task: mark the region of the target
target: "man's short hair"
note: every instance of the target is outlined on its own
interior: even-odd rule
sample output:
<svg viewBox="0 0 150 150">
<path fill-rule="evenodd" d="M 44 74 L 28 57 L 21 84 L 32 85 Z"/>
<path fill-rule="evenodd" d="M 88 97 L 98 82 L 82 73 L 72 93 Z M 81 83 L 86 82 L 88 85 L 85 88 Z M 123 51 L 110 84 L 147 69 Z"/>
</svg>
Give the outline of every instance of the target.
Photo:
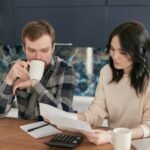
<svg viewBox="0 0 150 150">
<path fill-rule="evenodd" d="M 49 35 L 51 37 L 52 41 L 52 46 L 54 45 L 55 41 L 55 31 L 51 24 L 50 24 L 45 20 L 41 20 L 39 21 L 32 21 L 26 24 L 23 29 L 22 32 L 22 40 L 24 47 L 25 45 L 25 38 L 27 38 L 32 41 L 34 41 L 38 39 L 42 36 L 45 35 Z"/>
</svg>

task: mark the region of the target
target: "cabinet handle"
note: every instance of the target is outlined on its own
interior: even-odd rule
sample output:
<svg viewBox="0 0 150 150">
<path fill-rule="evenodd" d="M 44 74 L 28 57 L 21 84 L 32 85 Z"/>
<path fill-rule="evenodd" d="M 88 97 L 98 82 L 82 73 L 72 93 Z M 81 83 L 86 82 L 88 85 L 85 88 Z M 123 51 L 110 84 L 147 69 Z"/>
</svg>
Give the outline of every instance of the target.
<svg viewBox="0 0 150 150">
<path fill-rule="evenodd" d="M 72 43 L 55 43 L 56 46 L 72 46 Z"/>
</svg>

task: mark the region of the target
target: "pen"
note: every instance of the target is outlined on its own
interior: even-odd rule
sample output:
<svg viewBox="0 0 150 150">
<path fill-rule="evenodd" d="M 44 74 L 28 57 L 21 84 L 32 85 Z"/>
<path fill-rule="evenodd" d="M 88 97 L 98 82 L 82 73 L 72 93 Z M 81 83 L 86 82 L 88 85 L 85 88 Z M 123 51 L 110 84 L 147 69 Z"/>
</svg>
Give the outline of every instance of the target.
<svg viewBox="0 0 150 150">
<path fill-rule="evenodd" d="M 41 125 L 27 130 L 27 132 L 30 132 L 35 130 L 46 126 L 50 124 L 48 123 Z"/>
</svg>

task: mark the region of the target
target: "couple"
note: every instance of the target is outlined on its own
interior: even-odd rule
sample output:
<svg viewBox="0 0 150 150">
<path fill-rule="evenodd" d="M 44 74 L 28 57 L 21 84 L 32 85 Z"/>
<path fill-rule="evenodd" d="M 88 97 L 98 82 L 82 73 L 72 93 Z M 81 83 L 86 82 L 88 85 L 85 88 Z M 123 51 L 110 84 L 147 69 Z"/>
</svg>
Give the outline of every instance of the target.
<svg viewBox="0 0 150 150">
<path fill-rule="evenodd" d="M 130 21 L 121 24 L 112 31 L 109 38 L 107 46 L 107 51 L 110 57 L 110 64 L 103 67 L 100 72 L 99 82 L 96 91 L 95 98 L 93 101 L 91 106 L 86 111 L 78 113 L 77 114 L 78 119 L 86 121 L 95 127 L 100 126 L 105 118 L 108 118 L 109 128 L 124 127 L 130 128 L 132 132 L 132 139 L 150 137 L 150 76 L 150 37 L 148 32 L 141 23 L 134 21 Z M 61 107 L 64 111 L 72 112 L 72 103 L 75 80 L 75 77 L 73 68 L 65 63 L 62 59 L 53 55 L 55 47 L 55 33 L 53 28 L 47 21 L 33 21 L 25 25 L 22 32 L 23 48 L 27 58 L 27 60 L 17 61 L 11 64 L 0 87 L 0 113 L 4 114 L 8 112 L 11 106 L 14 97 L 17 97 L 18 107 L 19 110 L 18 115 L 19 118 L 40 120 L 41 119 L 39 111 L 39 102 L 49 104 L 55 107 Z M 27 69 L 32 59 L 44 60 L 46 63 L 44 74 L 41 81 L 32 80 L 29 78 Z M 96 144 L 100 144 L 109 143 L 111 136 L 111 131 L 106 131 L 93 129 L 93 133 L 83 133 L 88 139 L 90 141 Z"/>
</svg>

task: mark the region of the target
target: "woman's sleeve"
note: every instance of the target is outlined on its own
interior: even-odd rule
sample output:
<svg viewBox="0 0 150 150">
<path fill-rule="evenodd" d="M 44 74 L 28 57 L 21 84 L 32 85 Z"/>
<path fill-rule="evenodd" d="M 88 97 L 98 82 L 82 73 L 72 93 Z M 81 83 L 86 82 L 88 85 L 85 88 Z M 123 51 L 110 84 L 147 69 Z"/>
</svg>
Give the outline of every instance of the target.
<svg viewBox="0 0 150 150">
<path fill-rule="evenodd" d="M 144 102 L 143 117 L 142 124 L 139 126 L 143 129 L 144 133 L 144 137 L 149 137 L 150 135 L 150 89 L 149 87 L 147 94 L 146 92 L 146 96 L 144 98 Z"/>
<path fill-rule="evenodd" d="M 95 97 L 88 109 L 82 112 L 80 112 L 78 113 L 78 117 L 81 121 L 82 120 L 89 122 L 92 126 L 99 126 L 103 123 L 103 119 L 107 117 L 108 115 L 107 111 L 106 110 L 106 106 L 105 97 L 103 83 L 104 82 L 103 78 L 104 74 L 102 70 L 100 73 L 100 75 L 98 85 L 96 89 Z"/>
</svg>

